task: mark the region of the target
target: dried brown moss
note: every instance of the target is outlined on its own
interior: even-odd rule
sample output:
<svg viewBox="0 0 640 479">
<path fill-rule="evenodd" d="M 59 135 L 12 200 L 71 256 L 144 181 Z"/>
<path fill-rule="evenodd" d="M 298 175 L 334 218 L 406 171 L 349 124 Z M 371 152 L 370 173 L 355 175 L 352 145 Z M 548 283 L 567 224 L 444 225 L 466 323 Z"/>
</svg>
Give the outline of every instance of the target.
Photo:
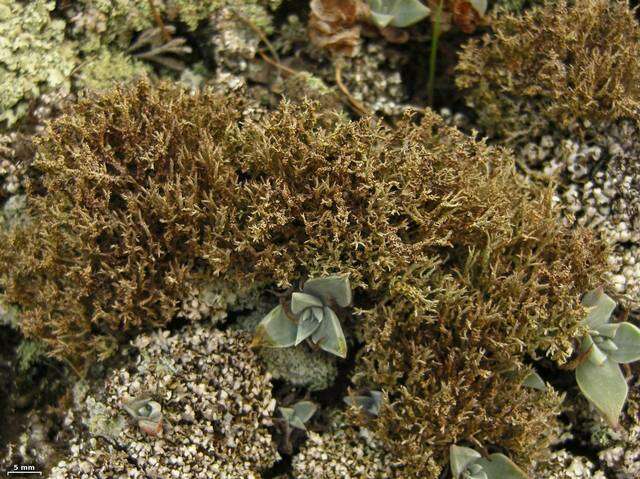
<svg viewBox="0 0 640 479">
<path fill-rule="evenodd" d="M 558 0 L 534 7 L 521 15 L 502 15 L 492 21 L 493 35 L 469 41 L 463 49 L 458 67 L 457 86 L 466 91 L 468 103 L 478 111 L 478 120 L 491 134 L 506 138 L 516 137 L 524 132 L 537 131 L 550 127 L 567 127 L 572 121 L 611 122 L 623 117 L 638 118 L 640 103 L 640 27 L 627 2 L 616 0 Z"/>
<path fill-rule="evenodd" d="M 545 354 L 561 362 L 569 356 L 583 316 L 579 296 L 600 281 L 606 263 L 602 246 L 581 230 L 572 233 L 559 226 L 549 193 L 519 180 L 508 152 L 489 147 L 445 126 L 436 114 L 428 113 L 418 123 L 407 117 L 392 131 L 369 121 L 349 122 L 337 114 L 333 123 L 313 104 L 287 105 L 257 121 L 239 119 L 240 101 L 209 92 L 191 95 L 174 86 L 140 84 L 82 101 L 53 123 L 41 141 L 36 166 L 40 176 L 29 188 L 29 211 L 33 221 L 0 240 L 9 246 L 0 252 L 0 271 L 8 299 L 23 308 L 23 332 L 46 341 L 55 355 L 81 362 L 109 349 L 111 343 L 142 328 L 169 321 L 190 284 L 205 275 L 245 286 L 262 281 L 287 286 L 308 277 L 335 272 L 348 273 L 356 290 L 356 306 L 362 313 L 356 327 L 365 343 L 355 379 L 358 385 L 384 390 L 390 401 L 371 427 L 404 465 L 407 477 L 436 478 L 450 443 L 477 439 L 484 446 L 498 446 L 524 462 L 544 440 L 545 422 L 557 412 L 557 396 L 520 390 L 506 370 L 524 370 L 525 355 Z"/>
</svg>

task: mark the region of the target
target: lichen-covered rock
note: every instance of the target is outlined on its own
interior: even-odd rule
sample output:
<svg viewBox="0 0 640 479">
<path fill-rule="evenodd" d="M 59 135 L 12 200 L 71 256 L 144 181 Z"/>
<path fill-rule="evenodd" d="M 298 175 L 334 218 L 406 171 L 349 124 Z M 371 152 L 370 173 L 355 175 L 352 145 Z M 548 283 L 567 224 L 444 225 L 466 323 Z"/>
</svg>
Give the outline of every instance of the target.
<svg viewBox="0 0 640 479">
<path fill-rule="evenodd" d="M 20 161 L 19 154 L 16 152 L 19 134 L 15 133 L 0 135 L 0 179 L 2 183 L 0 187 L 0 200 L 4 200 L 7 197 L 15 194 L 22 190 L 24 186 L 24 182 L 26 165 Z"/>
<path fill-rule="evenodd" d="M 625 306 L 632 309 L 640 308 L 640 198 L 638 194 L 640 172 L 637 163 L 640 147 L 638 140 L 640 103 L 640 28 L 627 2 L 602 0 L 579 0 L 572 2 L 561 0 L 535 7 L 522 16 L 502 15 L 493 23 L 495 35 L 485 37 L 483 41 L 471 40 L 464 49 L 458 68 L 457 85 L 466 90 L 468 103 L 478 112 L 478 123 L 494 141 L 514 146 L 523 169 L 533 178 L 557 182 L 557 200 L 564 208 L 566 224 L 592 228 L 611 245 L 611 273 L 609 280 Z"/>
<path fill-rule="evenodd" d="M 156 14 L 167 22 L 181 22 L 191 31 L 195 31 L 202 23 L 206 23 L 210 16 L 222 10 L 241 9 L 257 7 L 266 7 L 274 11 L 279 5 L 281 0 L 206 0 L 195 2 L 188 0 L 155 0 L 151 3 L 147 0 L 118 0 L 114 1 L 100 0 L 80 0 L 71 6 L 68 14 L 73 25 L 73 33 L 82 40 L 81 48 L 85 51 L 95 51 L 106 46 L 116 47 L 126 49 L 135 33 L 157 25 Z"/>
<path fill-rule="evenodd" d="M 135 362 L 109 374 L 104 384 L 93 390 L 77 387 L 74 407 L 67 415 L 65 422 L 71 436 L 69 456 L 54 467 L 50 477 L 57 479 L 119 477 L 185 477 L 200 479 L 219 477 L 256 479 L 260 477 L 260 471 L 271 466 L 279 458 L 268 430 L 275 407 L 268 375 L 264 374 L 249 346 L 250 338 L 243 332 L 220 332 L 209 327 L 193 326 L 174 334 L 167 331 L 137 338 L 135 342 L 140 354 Z M 151 397 L 162 406 L 162 430 L 156 435 L 146 434 L 122 408 L 128 401 Z"/>
<path fill-rule="evenodd" d="M 626 117 L 638 119 L 640 114 L 640 27 L 628 2 L 617 0 L 557 0 L 529 9 L 522 15 L 499 15 L 492 24 L 495 35 L 486 35 L 482 40 L 472 39 L 464 46 L 457 69 L 456 85 L 465 91 L 468 104 L 478 111 L 478 120 L 490 135 L 516 143 L 524 137 L 540 135 L 550 128 L 564 128 L 573 122 L 610 123 Z"/>
<path fill-rule="evenodd" d="M 262 348 L 258 353 L 270 374 L 276 379 L 281 379 L 294 386 L 305 387 L 312 391 L 325 389 L 332 385 L 337 376 L 337 370 L 336 359 L 321 351 L 311 351 L 306 345 L 302 344 L 295 348 L 277 349 Z"/>
<path fill-rule="evenodd" d="M 341 80 L 354 99 L 359 102 L 372 113 L 397 117 L 406 111 L 409 96 L 400 71 L 410 62 L 410 57 L 406 52 L 390 46 L 382 39 L 369 38 L 364 39 L 348 60 L 331 60 L 329 51 L 318 47 L 309 42 L 307 27 L 297 16 L 291 15 L 281 27 L 281 35 L 274 40 L 273 44 L 282 56 L 282 62 L 288 64 L 295 70 L 308 70 L 336 91 L 336 64 L 341 63 Z"/>
<path fill-rule="evenodd" d="M 371 433 L 365 430 L 358 430 L 342 424 L 327 432 L 320 434 L 311 431 L 306 441 L 299 452 L 294 456 L 292 465 L 293 477 L 297 479 L 358 479 L 362 478 L 373 479 L 391 479 L 404 477 L 400 471 L 393 462 L 393 457 L 385 452 L 381 444 L 371 437 Z"/>
<path fill-rule="evenodd" d="M 0 125 L 11 126 L 25 115 L 31 101 L 36 100 L 42 93 L 59 89 L 68 90 L 70 85 L 70 74 L 78 62 L 75 51 L 76 45 L 65 39 L 65 22 L 51 16 L 56 2 L 47 0 L 36 0 L 28 2 L 20 2 L 12 0 L 0 0 Z"/>
<path fill-rule="evenodd" d="M 535 476 L 546 479 L 607 479 L 606 474 L 586 458 L 581 456 L 575 456 L 563 449 L 554 452 L 550 458 L 536 467 Z"/>
<path fill-rule="evenodd" d="M 203 279 L 194 283 L 186 298 L 182 300 L 177 316 L 193 321 L 197 321 L 205 319 L 209 320 L 211 324 L 220 324 L 227 318 L 229 311 L 238 311 L 255 309 L 260 298 L 260 288 L 256 286 L 250 287 L 233 287 L 221 281 L 208 281 Z"/>
<path fill-rule="evenodd" d="M 622 120 L 609 126 L 582 128 L 583 135 L 576 135 L 563 131 L 550 132 L 537 140 L 533 138 L 518 150 L 520 156 L 530 168 L 557 182 L 557 200 L 564 208 L 566 225 L 578 225 L 595 229 L 612 246 L 609 259 L 611 270 L 610 282 L 624 304 L 631 309 L 640 308 L 640 168 L 637 163 L 640 152 L 640 128 L 636 121 Z"/>
<path fill-rule="evenodd" d="M 150 68 L 148 65 L 136 59 L 124 52 L 110 49 L 105 47 L 95 52 L 87 58 L 86 62 L 83 63 L 74 76 L 74 84 L 78 89 L 99 90 L 105 90 L 113 87 L 116 82 L 131 81 L 149 74 Z"/>
</svg>

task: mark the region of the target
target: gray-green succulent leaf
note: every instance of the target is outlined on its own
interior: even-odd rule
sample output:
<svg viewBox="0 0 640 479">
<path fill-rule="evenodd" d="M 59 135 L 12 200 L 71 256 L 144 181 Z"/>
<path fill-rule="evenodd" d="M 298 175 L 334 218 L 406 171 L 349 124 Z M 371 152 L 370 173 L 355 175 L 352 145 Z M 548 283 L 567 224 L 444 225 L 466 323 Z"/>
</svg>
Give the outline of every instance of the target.
<svg viewBox="0 0 640 479">
<path fill-rule="evenodd" d="M 588 310 L 587 318 L 585 320 L 586 324 L 590 329 L 595 330 L 609 322 L 610 317 L 616 306 L 615 302 L 613 299 L 603 292 L 602 288 L 597 288 L 587 293 L 583 298 L 582 303 Z"/>
<path fill-rule="evenodd" d="M 347 405 L 359 407 L 372 415 L 377 416 L 379 415 L 380 409 L 382 404 L 383 396 L 382 392 L 373 390 L 366 396 L 359 395 L 355 396 L 347 396 L 342 399 Z"/>
<path fill-rule="evenodd" d="M 547 386 L 540 376 L 534 371 L 533 371 L 524 379 L 522 384 L 527 387 L 543 391 L 547 390 Z"/>
<path fill-rule="evenodd" d="M 605 417 L 611 425 L 616 426 L 628 393 L 628 388 L 627 383 L 618 364 L 611 360 L 606 360 L 599 365 L 590 360 L 582 362 L 576 369 L 576 379 L 579 387 L 582 393 Z"/>
<path fill-rule="evenodd" d="M 576 380 L 582 393 L 604 416 L 611 425 L 616 426 L 628 394 L 628 386 L 618 363 L 629 363 L 640 359 L 640 329 L 628 322 L 618 323 L 609 323 L 610 318 L 616 306 L 615 302 L 599 288 L 586 294 L 582 301 L 583 305 L 589 309 L 585 322 L 589 328 L 589 333 L 582 338 L 581 352 L 588 356 L 576 369 Z"/>
<path fill-rule="evenodd" d="M 620 323 L 614 336 L 611 340 L 614 344 L 616 348 L 608 352 L 608 355 L 610 359 L 618 363 L 628 363 L 640 360 L 640 329 L 631 323 L 625 322 Z"/>
<path fill-rule="evenodd" d="M 314 415 L 317 410 L 317 405 L 310 401 L 300 401 L 289 408 L 287 407 L 280 407 L 279 410 L 282 416 L 287 422 L 292 427 L 306 431 L 305 423 Z"/>
<path fill-rule="evenodd" d="M 309 279 L 303 286 L 303 292 L 321 299 L 325 306 L 334 302 L 341 307 L 346 307 L 350 305 L 352 301 L 352 294 L 349 280 L 347 276 L 341 275 Z"/>
<path fill-rule="evenodd" d="M 473 449 L 467 447 L 452 445 L 450 448 L 450 463 L 453 479 L 527 479 L 527 475 L 514 463 L 507 457 L 502 454 L 492 454 L 486 458 L 482 458 L 481 454 Z"/>
<path fill-rule="evenodd" d="M 123 407 L 135 420 L 146 420 L 156 422 L 162 419 L 161 406 L 158 402 L 154 401 L 149 398 L 131 401 L 123 405 Z"/>
<path fill-rule="evenodd" d="M 331 308 L 325 306 L 324 311 L 324 318 L 317 329 L 313 333 L 311 337 L 313 342 L 325 351 L 342 358 L 346 358 L 347 350 L 346 339 L 343 332 L 338 318 Z"/>
<path fill-rule="evenodd" d="M 254 344 L 267 347 L 280 348 L 289 347 L 295 345 L 298 334 L 298 326 L 286 313 L 282 305 L 278 305 L 265 316 L 257 326 L 254 340 Z"/>
<path fill-rule="evenodd" d="M 296 416 L 304 423 L 305 423 L 314 415 L 317 410 L 317 405 L 310 401 L 298 401 L 293 407 Z"/>
<path fill-rule="evenodd" d="M 416 23 L 424 19 L 431 13 L 430 9 L 418 0 L 367 0 L 371 13 L 371 17 L 374 24 L 380 28 L 384 28 L 389 26 L 401 28 L 407 27 Z"/>
<path fill-rule="evenodd" d="M 591 331 L 602 337 L 605 338 L 613 339 L 621 323 L 607 323 L 600 326 Z"/>
<path fill-rule="evenodd" d="M 320 327 L 321 323 L 312 312 L 311 307 L 310 309 L 305 310 L 302 315 L 297 327 L 297 334 L 296 339 L 294 345 L 296 346 L 313 334 L 316 330 Z"/>
<path fill-rule="evenodd" d="M 322 308 L 324 306 L 320 298 L 314 295 L 301 292 L 293 292 L 291 300 L 291 310 L 293 314 L 297 315 L 309 308 L 316 307 Z"/>
<path fill-rule="evenodd" d="M 450 448 L 450 465 L 453 476 L 453 479 L 461 479 L 464 472 L 468 470 L 469 466 L 476 462 L 482 457 L 480 453 L 470 448 L 456 445 L 452 445 Z"/>
<path fill-rule="evenodd" d="M 293 292 L 290 303 L 290 315 L 283 305 L 277 306 L 264 317 L 257 327 L 253 345 L 276 348 L 283 348 L 297 345 L 309 338 L 322 349 L 338 356 L 344 358 L 347 351 L 346 340 L 338 318 L 332 308 L 333 304 L 343 307 L 350 306 L 352 298 L 348 276 L 330 276 L 323 278 L 316 278 L 308 280 L 303 287 L 303 292 Z"/>
<path fill-rule="evenodd" d="M 588 361 L 592 362 L 594 365 L 598 366 L 602 364 L 607 360 L 607 356 L 605 352 L 601 350 L 599 346 L 594 342 L 591 336 L 588 336 L 586 342 L 591 344 L 589 347 Z"/>
<path fill-rule="evenodd" d="M 485 15 L 488 7 L 488 1 L 486 0 L 469 0 L 469 2 L 473 9 L 482 17 Z"/>
<path fill-rule="evenodd" d="M 502 454 L 496 453 L 488 456 L 488 458 L 483 458 L 478 461 L 478 463 L 486 474 L 487 479 L 528 479 L 526 473 L 522 470 L 506 456 Z"/>
</svg>

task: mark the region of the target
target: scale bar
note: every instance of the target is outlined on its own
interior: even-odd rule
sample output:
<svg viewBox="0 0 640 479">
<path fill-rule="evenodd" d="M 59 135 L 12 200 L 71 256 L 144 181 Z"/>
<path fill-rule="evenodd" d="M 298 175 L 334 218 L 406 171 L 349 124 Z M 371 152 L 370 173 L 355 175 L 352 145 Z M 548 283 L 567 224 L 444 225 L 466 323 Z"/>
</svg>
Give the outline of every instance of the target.
<svg viewBox="0 0 640 479">
<path fill-rule="evenodd" d="M 36 474 L 40 475 L 43 473 L 40 471 L 9 471 L 8 470 L 7 475 L 18 474 Z"/>
</svg>

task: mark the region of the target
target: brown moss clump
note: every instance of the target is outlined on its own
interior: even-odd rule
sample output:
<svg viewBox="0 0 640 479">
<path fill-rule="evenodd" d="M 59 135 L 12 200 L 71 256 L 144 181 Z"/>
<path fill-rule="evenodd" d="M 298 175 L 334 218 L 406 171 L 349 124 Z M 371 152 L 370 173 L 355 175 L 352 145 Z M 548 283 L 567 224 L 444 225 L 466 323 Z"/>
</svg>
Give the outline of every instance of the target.
<svg viewBox="0 0 640 479">
<path fill-rule="evenodd" d="M 287 105 L 257 121 L 238 119 L 238 101 L 209 92 L 192 95 L 175 86 L 139 84 L 80 102 L 51 125 L 39 145 L 36 167 L 40 178 L 29 187 L 29 222 L 0 239 L 8 246 L 0 254 L 3 287 L 10 302 L 22 307 L 24 332 L 48 342 L 54 354 L 79 362 L 106 350 L 109 343 L 143 328 L 168 322 L 191 282 L 212 277 L 245 287 L 261 282 L 292 285 L 308 277 L 338 272 L 349 274 L 354 287 L 360 337 L 364 342 L 356 384 L 384 391 L 390 400 L 372 427 L 405 467 L 407 477 L 435 478 L 446 460 L 445 452 L 452 441 L 481 441 L 483 446 L 497 446 L 524 462 L 544 439 L 544 421 L 557 411 L 557 396 L 523 391 L 506 371 L 524 371 L 526 355 L 547 355 L 561 362 L 569 356 L 583 316 L 580 295 L 600 282 L 605 266 L 604 248 L 583 231 L 570 232 L 559 225 L 549 194 L 519 180 L 510 155 L 449 129 L 436 114 L 428 113 L 418 123 L 408 116 L 392 131 L 370 121 L 348 122 L 338 115 L 332 123 L 314 104 Z"/>
<path fill-rule="evenodd" d="M 617 0 L 557 0 L 535 7 L 520 15 L 502 14 L 492 22 L 494 35 L 469 41 L 463 49 L 458 67 L 457 86 L 466 91 L 468 103 L 478 111 L 478 121 L 493 135 L 509 138 L 550 127 L 566 127 L 572 122 L 608 123 L 623 117 L 640 118 L 640 27 L 628 2 Z"/>
</svg>

